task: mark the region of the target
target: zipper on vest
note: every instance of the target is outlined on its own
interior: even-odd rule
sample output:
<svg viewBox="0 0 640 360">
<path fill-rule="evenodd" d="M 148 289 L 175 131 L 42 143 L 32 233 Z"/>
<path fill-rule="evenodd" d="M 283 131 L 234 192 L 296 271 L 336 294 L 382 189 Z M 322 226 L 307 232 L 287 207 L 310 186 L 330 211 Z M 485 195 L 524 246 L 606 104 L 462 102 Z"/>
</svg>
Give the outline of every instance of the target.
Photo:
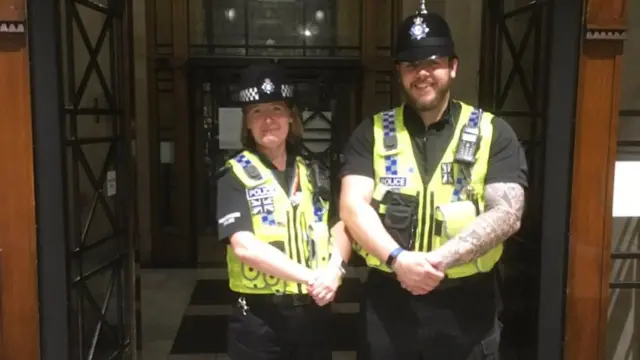
<svg viewBox="0 0 640 360">
<path fill-rule="evenodd" d="M 431 251 L 433 246 L 432 242 L 433 240 L 433 236 L 435 217 L 435 200 L 434 193 L 432 190 L 429 195 L 429 222 L 428 235 L 427 248 L 427 252 Z"/>
<path fill-rule="evenodd" d="M 423 251 L 425 248 L 425 231 L 427 219 L 426 218 L 427 195 L 426 187 L 421 195 L 422 199 L 422 207 L 420 213 L 420 227 L 418 243 L 417 251 Z"/>
<path fill-rule="evenodd" d="M 298 207 L 297 205 L 292 207 L 292 211 L 293 217 L 291 226 L 293 230 L 294 235 L 295 251 L 296 261 L 300 264 L 304 265 L 302 262 L 302 256 L 299 236 L 298 227 L 297 211 Z M 299 294 L 302 294 L 302 284 L 297 283 L 298 291 Z"/>
<path fill-rule="evenodd" d="M 292 214 L 288 209 L 287 213 L 287 217 L 288 239 L 288 246 L 289 250 L 288 257 L 294 260 L 297 258 L 295 251 L 298 245 L 296 243 L 296 248 L 294 248 L 294 241 L 293 243 L 294 238 L 297 238 L 297 233 L 295 230 L 294 222 L 292 220 Z M 299 292 L 301 292 L 301 286 L 299 283 L 298 286 Z M 284 293 L 286 293 L 286 281 L 285 284 L 285 288 Z"/>
</svg>

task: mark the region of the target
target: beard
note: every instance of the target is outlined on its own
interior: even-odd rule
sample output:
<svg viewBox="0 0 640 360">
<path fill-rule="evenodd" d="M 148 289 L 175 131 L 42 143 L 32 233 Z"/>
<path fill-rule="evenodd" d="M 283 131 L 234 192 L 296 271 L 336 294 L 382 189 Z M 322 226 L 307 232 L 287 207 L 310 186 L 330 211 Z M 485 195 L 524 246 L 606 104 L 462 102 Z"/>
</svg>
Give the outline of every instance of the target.
<svg viewBox="0 0 640 360">
<path fill-rule="evenodd" d="M 432 98 L 428 99 L 424 99 L 424 97 L 418 97 L 414 96 L 412 92 L 404 86 L 402 88 L 403 92 L 408 103 L 414 107 L 417 111 L 422 112 L 428 112 L 436 109 L 441 106 L 443 102 L 447 101 L 447 95 L 450 90 L 452 82 L 450 78 L 442 84 L 432 88 L 435 94 Z"/>
</svg>

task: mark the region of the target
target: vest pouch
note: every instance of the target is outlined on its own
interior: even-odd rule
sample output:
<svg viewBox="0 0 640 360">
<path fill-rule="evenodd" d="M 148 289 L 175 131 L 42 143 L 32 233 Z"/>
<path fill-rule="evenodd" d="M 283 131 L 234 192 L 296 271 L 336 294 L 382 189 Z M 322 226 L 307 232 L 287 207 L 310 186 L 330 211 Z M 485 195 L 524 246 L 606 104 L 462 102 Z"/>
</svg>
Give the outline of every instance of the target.
<svg viewBox="0 0 640 360">
<path fill-rule="evenodd" d="M 381 219 L 385 228 L 395 241 L 403 248 L 409 250 L 413 250 L 415 239 L 415 231 L 417 220 L 418 198 L 415 196 L 403 194 L 391 191 L 387 191 L 380 204 L 385 205 L 386 210 Z"/>
<path fill-rule="evenodd" d="M 305 257 L 308 259 L 309 267 L 313 269 L 322 267 L 328 263 L 330 251 L 329 232 L 326 224 L 318 222 L 313 222 L 307 227 L 308 235 L 308 240 L 305 249 Z"/>
<path fill-rule="evenodd" d="M 435 222 L 434 227 L 434 233 L 437 242 L 437 246 L 441 246 L 444 243 L 458 234 L 476 218 L 477 214 L 475 204 L 471 201 L 459 201 L 437 206 L 435 210 L 434 218 Z"/>
<path fill-rule="evenodd" d="M 330 177 L 328 172 L 321 164 L 316 161 L 314 161 L 309 164 L 308 163 L 310 179 L 314 190 L 314 195 L 319 196 L 322 200 L 327 201 L 331 201 L 331 196 Z"/>
</svg>

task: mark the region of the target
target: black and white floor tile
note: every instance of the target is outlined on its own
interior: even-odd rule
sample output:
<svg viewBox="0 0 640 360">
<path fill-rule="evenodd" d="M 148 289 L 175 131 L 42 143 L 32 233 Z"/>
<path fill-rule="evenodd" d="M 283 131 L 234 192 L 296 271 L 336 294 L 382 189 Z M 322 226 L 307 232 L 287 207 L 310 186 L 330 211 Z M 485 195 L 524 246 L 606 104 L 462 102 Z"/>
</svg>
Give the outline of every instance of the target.
<svg viewBox="0 0 640 360">
<path fill-rule="evenodd" d="M 146 270 L 142 272 L 142 337 L 143 341 L 142 360 L 225 360 L 227 315 L 231 312 L 231 304 L 234 299 L 228 288 L 226 270 L 222 268 L 210 268 L 193 270 Z M 365 274 L 362 269 L 350 269 L 332 307 L 333 313 L 334 359 L 347 360 L 355 359 L 356 333 L 356 318 L 359 307 L 358 303 L 361 290 L 361 283 Z"/>
</svg>

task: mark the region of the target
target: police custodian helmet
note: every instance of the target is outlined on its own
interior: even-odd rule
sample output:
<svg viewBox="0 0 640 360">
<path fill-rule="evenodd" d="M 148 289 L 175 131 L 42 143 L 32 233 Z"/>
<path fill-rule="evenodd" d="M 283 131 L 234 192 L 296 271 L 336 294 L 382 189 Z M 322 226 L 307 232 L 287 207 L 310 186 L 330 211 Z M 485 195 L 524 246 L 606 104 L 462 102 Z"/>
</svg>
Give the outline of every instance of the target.
<svg viewBox="0 0 640 360">
<path fill-rule="evenodd" d="M 242 71 L 240 82 L 240 89 L 238 99 L 242 105 L 265 103 L 279 101 L 284 101 L 288 102 L 294 99 L 294 87 L 283 68 L 275 64 L 269 63 L 250 65 L 249 67 Z"/>
<path fill-rule="evenodd" d="M 413 62 L 432 58 L 441 57 L 455 56 L 454 44 L 450 28 L 445 19 L 439 15 L 426 10 L 424 0 L 421 0 L 421 4 L 416 14 L 405 19 L 398 30 L 396 43 L 395 58 L 397 62 Z"/>
</svg>

